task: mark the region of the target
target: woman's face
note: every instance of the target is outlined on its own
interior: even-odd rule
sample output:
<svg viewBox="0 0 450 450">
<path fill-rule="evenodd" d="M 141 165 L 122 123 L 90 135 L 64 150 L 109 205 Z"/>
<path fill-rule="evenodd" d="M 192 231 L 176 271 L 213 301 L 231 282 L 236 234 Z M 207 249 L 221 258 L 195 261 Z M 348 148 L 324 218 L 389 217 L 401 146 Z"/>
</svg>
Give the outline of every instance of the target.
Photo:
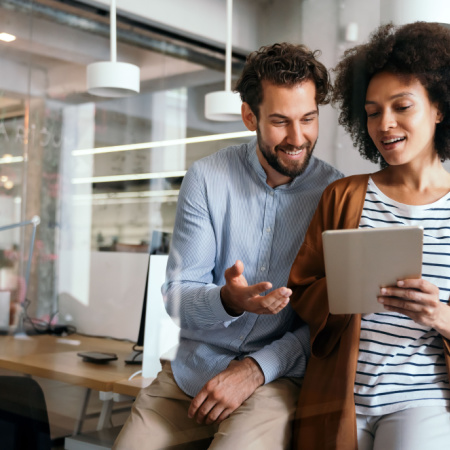
<svg viewBox="0 0 450 450">
<path fill-rule="evenodd" d="M 367 115 L 367 125 L 369 134 L 380 153 L 389 165 L 402 165 L 419 159 L 423 162 L 435 158 L 437 154 L 434 147 L 434 139 L 436 124 L 441 121 L 442 116 L 436 105 L 430 102 L 427 91 L 417 79 L 413 78 L 407 81 L 389 72 L 381 72 L 373 76 L 367 90 L 365 107 Z"/>
</svg>

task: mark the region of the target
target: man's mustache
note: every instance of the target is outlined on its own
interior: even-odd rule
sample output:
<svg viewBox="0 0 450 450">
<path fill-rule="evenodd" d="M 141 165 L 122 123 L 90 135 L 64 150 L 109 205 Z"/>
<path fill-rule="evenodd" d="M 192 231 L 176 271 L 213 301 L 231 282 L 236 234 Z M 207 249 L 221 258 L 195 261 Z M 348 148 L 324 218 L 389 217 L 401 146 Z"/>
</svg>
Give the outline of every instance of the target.
<svg viewBox="0 0 450 450">
<path fill-rule="evenodd" d="M 295 151 L 304 150 L 308 150 L 311 148 L 311 144 L 309 143 L 305 143 L 298 147 L 289 145 L 290 146 L 281 146 L 279 145 L 274 148 L 277 150 L 288 151 L 292 152 Z"/>
</svg>

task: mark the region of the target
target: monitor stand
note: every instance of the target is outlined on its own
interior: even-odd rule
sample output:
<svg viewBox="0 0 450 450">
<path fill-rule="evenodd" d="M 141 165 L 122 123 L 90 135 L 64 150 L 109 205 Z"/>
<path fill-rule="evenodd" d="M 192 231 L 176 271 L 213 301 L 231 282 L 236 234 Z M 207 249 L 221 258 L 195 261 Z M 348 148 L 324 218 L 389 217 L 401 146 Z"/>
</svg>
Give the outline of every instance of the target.
<svg viewBox="0 0 450 450">
<path fill-rule="evenodd" d="M 141 351 L 133 351 L 132 353 L 128 355 L 125 359 L 125 363 L 128 364 L 140 364 L 141 366 L 142 362 L 143 352 Z"/>
</svg>

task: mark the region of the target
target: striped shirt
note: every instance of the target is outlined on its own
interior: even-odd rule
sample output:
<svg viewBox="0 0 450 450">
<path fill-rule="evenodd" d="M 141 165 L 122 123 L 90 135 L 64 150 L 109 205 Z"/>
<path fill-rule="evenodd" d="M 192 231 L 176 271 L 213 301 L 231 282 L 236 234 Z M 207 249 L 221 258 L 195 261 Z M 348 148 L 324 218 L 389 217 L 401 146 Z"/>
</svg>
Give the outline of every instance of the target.
<svg viewBox="0 0 450 450">
<path fill-rule="evenodd" d="M 408 317 L 395 313 L 379 313 L 362 315 L 359 353 L 354 394 L 357 413 L 369 415 L 382 415 L 417 406 L 450 406 L 450 387 L 444 357 L 442 338 L 434 329 L 418 324 Z M 450 291 L 450 193 L 432 204 L 416 206 L 401 204 L 385 196 L 370 178 L 359 228 L 372 228 L 385 226 L 420 225 L 424 227 L 424 235 L 422 277 L 440 288 L 440 302 L 448 303 Z"/>
<path fill-rule="evenodd" d="M 225 282 L 224 271 L 239 259 L 244 262 L 244 275 L 250 285 L 264 281 L 271 281 L 274 289 L 286 285 L 291 267 L 324 188 L 343 175 L 329 165 L 313 157 L 304 173 L 289 183 L 273 189 L 266 182 L 266 175 L 257 157 L 256 139 L 247 144 L 229 147 L 194 163 L 185 176 L 180 192 L 164 290 L 167 311 L 181 325 L 180 342 L 172 368 L 179 387 L 188 395 L 195 396 L 206 382 L 225 369 L 231 360 L 251 356 L 257 361 L 264 374 L 266 383 L 282 376 L 303 377 L 309 351 L 309 332 L 289 305 L 276 315 L 259 315 L 246 312 L 236 318 L 228 315 L 221 302 L 220 291 Z"/>
</svg>

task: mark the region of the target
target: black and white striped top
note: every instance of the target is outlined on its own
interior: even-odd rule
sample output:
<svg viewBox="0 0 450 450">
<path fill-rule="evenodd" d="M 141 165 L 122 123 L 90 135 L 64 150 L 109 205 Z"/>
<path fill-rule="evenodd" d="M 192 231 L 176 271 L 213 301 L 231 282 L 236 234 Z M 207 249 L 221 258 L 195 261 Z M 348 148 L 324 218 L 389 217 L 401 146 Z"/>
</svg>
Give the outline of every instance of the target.
<svg viewBox="0 0 450 450">
<path fill-rule="evenodd" d="M 395 313 L 386 313 L 367 314 L 362 316 L 359 353 L 354 393 L 357 414 L 382 415 L 417 406 L 450 405 L 450 389 L 441 337 L 435 330 L 416 323 L 408 317 Z M 440 288 L 440 301 L 447 303 L 450 295 L 450 193 L 432 204 L 416 206 L 407 205 L 396 202 L 385 196 L 370 178 L 359 228 L 370 228 L 401 225 L 422 225 L 424 230 L 422 277 Z"/>
</svg>

